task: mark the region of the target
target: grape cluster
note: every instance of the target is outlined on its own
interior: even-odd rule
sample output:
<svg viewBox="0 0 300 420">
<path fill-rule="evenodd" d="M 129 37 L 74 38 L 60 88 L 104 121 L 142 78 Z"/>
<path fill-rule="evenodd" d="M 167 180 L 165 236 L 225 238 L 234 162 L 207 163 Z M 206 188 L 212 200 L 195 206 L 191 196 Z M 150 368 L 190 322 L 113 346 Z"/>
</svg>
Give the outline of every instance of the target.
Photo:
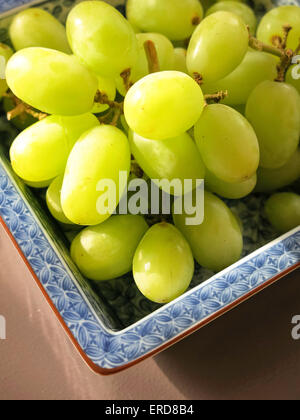
<svg viewBox="0 0 300 420">
<path fill-rule="evenodd" d="M 13 171 L 32 188 L 47 188 L 46 201 L 51 214 L 72 239 L 71 256 L 84 276 L 96 282 L 111 280 L 132 271 L 137 286 L 148 299 L 160 303 L 170 302 L 186 291 L 193 277 L 195 260 L 203 267 L 217 272 L 240 260 L 243 248 L 243 235 L 241 222 L 222 199 L 240 199 L 252 193 L 276 193 L 267 200 L 265 213 L 270 222 L 281 234 L 300 225 L 300 196 L 295 193 L 275 191 L 289 186 L 300 178 L 300 61 L 300 6 L 284 6 L 270 9 L 258 24 L 254 11 L 243 1 L 203 1 L 203 7 L 199 0 L 127 0 L 127 19 L 108 3 L 96 0 L 80 2 L 70 11 L 65 27 L 46 11 L 34 7 L 21 12 L 13 19 L 9 30 L 12 49 L 0 44 L 0 56 L 6 63 L 5 77 L 0 80 L 0 92 L 7 117 L 21 131 L 9 149 Z M 127 189 L 127 184 L 120 181 L 120 172 L 130 179 L 181 181 L 205 179 L 204 206 L 204 221 L 196 226 L 187 224 L 188 210 L 176 213 L 147 218 L 140 214 L 121 214 L 116 211 Z M 109 180 L 115 187 L 116 201 L 102 213 L 98 208 L 112 202 L 110 194 L 102 187 L 101 180 Z"/>
</svg>

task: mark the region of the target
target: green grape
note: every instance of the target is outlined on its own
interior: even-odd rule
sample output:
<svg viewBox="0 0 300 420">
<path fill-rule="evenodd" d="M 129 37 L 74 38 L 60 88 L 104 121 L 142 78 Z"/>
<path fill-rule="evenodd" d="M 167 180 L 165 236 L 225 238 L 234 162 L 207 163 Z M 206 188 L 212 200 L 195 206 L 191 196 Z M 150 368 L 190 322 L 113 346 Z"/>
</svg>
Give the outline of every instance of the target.
<svg viewBox="0 0 300 420">
<path fill-rule="evenodd" d="M 32 182 L 24 180 L 23 180 L 25 184 L 32 188 L 37 189 L 43 189 L 49 187 L 53 180 L 51 179 L 52 180 L 47 180 L 40 182 Z"/>
<path fill-rule="evenodd" d="M 225 11 L 230 12 L 239 16 L 243 20 L 245 24 L 249 26 L 250 32 L 254 35 L 256 30 L 257 24 L 257 19 L 253 11 L 250 7 L 246 5 L 241 2 L 233 1 L 220 1 L 212 6 L 206 13 L 206 16 L 208 16 L 219 11 Z"/>
<path fill-rule="evenodd" d="M 75 117 L 50 116 L 35 124 L 29 127 L 17 136 L 12 145 L 10 151 L 10 155 L 12 166 L 17 175 L 28 182 L 39 183 L 53 179 L 64 172 L 69 153 L 70 153 L 74 144 L 85 131 L 100 124 L 96 117 L 90 113 Z"/>
<path fill-rule="evenodd" d="M 203 93 L 199 85 L 190 77 L 184 73 L 173 71 L 167 71 L 148 75 L 139 81 L 130 89 L 125 98 L 124 110 L 127 123 L 132 130 L 143 137 L 155 140 L 162 140 L 175 137 L 189 130 L 196 122 L 199 118 L 205 105 Z"/>
<path fill-rule="evenodd" d="M 1 58 L 0 65 L 0 99 L 7 90 L 9 88 L 5 79 L 5 72 L 7 63 L 13 54 L 13 53 L 12 49 L 8 46 L 2 43 L 0 43 L 0 60 Z"/>
<path fill-rule="evenodd" d="M 127 138 L 122 131 L 112 126 L 102 125 L 91 130 L 82 135 L 75 145 L 69 157 L 66 168 L 61 197 L 63 210 L 67 218 L 74 223 L 80 225 L 96 225 L 101 223 L 108 219 L 115 210 L 127 186 L 120 184 L 120 172 L 125 172 L 127 181 L 130 168 L 131 155 Z M 106 184 L 99 184 L 105 181 L 109 181 L 109 185 L 113 184 L 116 189 L 116 192 Z"/>
<path fill-rule="evenodd" d="M 260 162 L 260 166 L 271 169 L 275 169 L 285 165 L 295 152 L 298 146 L 300 131 L 300 97 L 295 88 L 288 84 L 269 81 L 265 81 L 260 84 L 254 89 L 249 97 L 246 108 L 246 116 L 254 128 L 259 141 L 261 157 Z"/>
<path fill-rule="evenodd" d="M 10 38 L 16 51 L 31 47 L 42 47 L 57 50 L 67 54 L 71 54 L 71 51 L 68 42 L 64 26 L 53 16 L 45 10 L 37 8 L 29 8 L 15 15 L 10 26 L 9 31 Z"/>
<path fill-rule="evenodd" d="M 286 233 L 300 225 L 300 195 L 293 193 L 289 193 L 277 193 L 270 197 L 265 206 L 265 212 L 269 221 L 276 230 L 281 233 Z"/>
<path fill-rule="evenodd" d="M 96 73 L 111 78 L 115 78 L 125 70 L 134 66 L 137 58 L 137 45 L 135 33 L 128 21 L 112 6 L 102 1 L 85 1 L 74 7 L 70 13 L 67 20 L 67 33 L 70 45 L 74 53 L 92 70 Z"/>
<path fill-rule="evenodd" d="M 92 110 L 95 96 L 98 88 L 97 78 L 74 57 L 53 50 L 35 47 L 22 50 L 18 52 L 9 60 L 6 70 L 6 74 L 7 82 L 10 88 L 16 96 L 33 107 L 38 109 L 45 113 L 69 116 L 83 114 Z"/>
<path fill-rule="evenodd" d="M 286 75 L 286 83 L 290 84 L 296 88 L 299 94 L 300 94 L 300 64 L 295 64 L 295 65 L 290 67 Z"/>
<path fill-rule="evenodd" d="M 174 70 L 189 74 L 188 73 L 186 60 L 187 54 L 187 53 L 186 49 L 182 48 L 175 48 L 174 51 L 174 64 L 173 66 Z"/>
<path fill-rule="evenodd" d="M 216 177 L 210 172 L 206 170 L 205 185 L 206 189 L 214 193 L 215 193 L 224 198 L 231 199 L 240 199 L 245 197 L 251 193 L 254 189 L 256 185 L 257 181 L 257 175 L 255 174 L 247 180 L 240 183 L 228 183 L 221 180 Z"/>
<path fill-rule="evenodd" d="M 97 226 L 87 228 L 80 232 L 78 236 L 73 240 L 71 248 L 71 256 L 77 266 L 83 275 L 88 278 L 97 282 L 115 279 L 124 275 L 131 271 L 133 262 L 134 255 L 140 241 L 148 230 L 148 226 L 143 217 L 130 215 L 121 215 L 111 217 L 103 223 Z"/>
<path fill-rule="evenodd" d="M 205 173 L 205 169 L 200 155 L 195 144 L 191 138 L 187 133 L 181 135 L 175 138 L 159 141 L 155 141 L 144 138 L 130 131 L 129 138 L 132 154 L 139 165 L 148 176 L 153 180 L 159 180 L 166 179 L 170 181 L 177 179 L 181 180 L 183 186 L 184 180 L 191 180 L 195 181 L 204 179 Z"/>
<path fill-rule="evenodd" d="M 15 127 L 21 131 L 25 130 L 27 128 L 37 122 L 38 120 L 31 115 L 24 112 L 20 115 L 12 119 L 11 122 Z M 14 100 L 6 96 L 3 100 L 3 107 L 5 112 L 7 113 L 15 108 L 15 104 Z"/>
<path fill-rule="evenodd" d="M 247 27 L 240 17 L 231 13 L 224 11 L 219 11 L 205 18 L 194 32 L 189 45 L 187 55 L 187 67 L 191 75 L 197 73 L 201 75 L 204 81 L 211 82 L 216 81 L 223 78 L 232 72 L 242 61 L 248 49 L 249 39 L 249 35 Z"/>
<path fill-rule="evenodd" d="M 209 83 L 204 83 L 202 87 L 203 92 L 206 94 L 222 91 L 228 91 L 228 96 L 221 102 L 228 105 L 237 105 L 246 104 L 247 101 L 250 94 L 257 85 L 266 80 L 270 80 L 271 81 L 275 79 L 277 75 L 277 68 L 278 61 L 276 57 L 266 53 L 255 51 L 248 51 L 245 56 L 243 61 L 235 70 L 223 79 Z"/>
<path fill-rule="evenodd" d="M 277 169 L 271 169 L 259 168 L 257 174 L 258 179 L 257 184 L 255 190 L 257 192 L 271 192 L 288 186 L 296 181 L 300 178 L 300 149 L 298 148 L 297 150 L 285 165 Z"/>
<path fill-rule="evenodd" d="M 188 226 L 185 222 L 187 215 L 173 215 L 174 222 L 178 229 L 183 233 L 190 245 L 196 261 L 203 267 L 213 271 L 218 272 L 226 268 L 236 262 L 240 259 L 243 247 L 243 239 L 239 223 L 236 217 L 223 201 L 209 192 L 205 192 L 204 211 L 204 221 L 201 225 L 193 226 Z"/>
<path fill-rule="evenodd" d="M 300 7 L 295 5 L 288 5 L 274 8 L 267 13 L 262 19 L 258 27 L 257 32 L 257 38 L 261 41 L 270 45 L 273 45 L 272 40 L 273 36 L 279 36 L 283 37 L 284 33 L 283 28 L 284 25 L 289 24 L 293 27 L 289 34 L 288 38 L 287 47 L 295 50 L 299 44 L 300 34 Z"/>
<path fill-rule="evenodd" d="M 106 78 L 101 76 L 97 76 L 98 82 L 98 88 L 101 93 L 107 95 L 107 96 L 110 101 L 114 101 L 116 97 L 116 85 L 113 79 Z M 107 110 L 109 107 L 108 105 L 97 103 L 95 103 L 93 109 L 92 108 L 92 113 L 96 114 L 101 113 Z"/>
<path fill-rule="evenodd" d="M 199 23 L 203 16 L 203 9 L 200 2 L 196 0 L 128 0 L 127 5 L 127 15 L 129 22 L 140 29 L 141 32 L 157 32 L 163 34 L 173 41 L 186 39 L 191 36 L 195 28 Z"/>
<path fill-rule="evenodd" d="M 217 178 L 228 183 L 240 183 L 247 180 L 252 177 L 257 170 L 259 162 L 259 148 L 256 135 L 252 127 L 243 116 L 233 109 L 225 105 L 218 104 L 214 104 L 206 107 L 201 117 L 195 126 L 195 139 L 205 165 L 209 171 L 213 173 Z"/>
<path fill-rule="evenodd" d="M 172 69 L 174 62 L 174 48 L 171 42 L 163 35 L 155 33 L 148 33 L 144 34 L 136 34 L 138 45 L 138 58 L 135 64 L 131 70 L 130 82 L 135 83 L 144 77 L 149 74 L 149 69 L 148 62 L 145 50 L 144 45 L 146 41 L 152 41 L 154 44 L 157 52 L 160 70 L 163 71 Z M 127 93 L 125 88 L 123 79 L 119 76 L 116 80 L 118 90 L 124 97 Z"/>
<path fill-rule="evenodd" d="M 172 224 L 160 223 L 150 228 L 143 238 L 136 251 L 133 264 L 133 275 L 137 286 L 143 295 L 150 300 L 162 304 L 170 302 L 184 293 L 190 285 L 194 272 L 194 262 L 191 250 L 187 242 L 180 232 Z"/>
<path fill-rule="evenodd" d="M 46 200 L 48 208 L 53 217 L 58 221 L 67 225 L 72 224 L 67 218 L 64 213 L 62 209 L 61 200 L 61 191 L 64 177 L 62 176 L 63 175 L 59 176 L 55 179 L 53 181 L 49 187 L 46 194 Z"/>
</svg>

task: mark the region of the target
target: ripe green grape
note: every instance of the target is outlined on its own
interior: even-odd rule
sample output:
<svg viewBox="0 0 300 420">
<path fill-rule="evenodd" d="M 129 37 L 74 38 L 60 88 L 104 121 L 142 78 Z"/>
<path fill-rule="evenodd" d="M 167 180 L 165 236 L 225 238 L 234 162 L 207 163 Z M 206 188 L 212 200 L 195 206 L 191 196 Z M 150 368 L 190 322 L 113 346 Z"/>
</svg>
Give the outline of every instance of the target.
<svg viewBox="0 0 300 420">
<path fill-rule="evenodd" d="M 228 183 L 221 180 L 216 177 L 210 172 L 206 171 L 205 183 L 205 187 L 210 191 L 217 194 L 223 198 L 232 199 L 240 199 L 245 197 L 251 193 L 254 189 L 256 185 L 257 181 L 257 175 L 255 174 L 247 180 L 240 183 Z"/>
<path fill-rule="evenodd" d="M 300 7 L 295 5 L 289 5 L 287 6 L 282 6 L 274 8 L 265 15 L 262 19 L 258 27 L 257 34 L 257 38 L 261 41 L 270 45 L 273 45 L 272 40 L 273 36 L 279 36 L 283 37 L 284 33 L 283 28 L 284 25 L 289 24 L 293 27 L 288 37 L 287 47 L 295 50 L 299 44 L 300 34 Z"/>
<path fill-rule="evenodd" d="M 96 73 L 111 78 L 115 78 L 125 70 L 134 66 L 137 58 L 137 45 L 135 33 L 128 21 L 112 6 L 102 1 L 85 1 L 74 7 L 70 13 L 67 20 L 67 35 L 73 52 L 92 70 Z"/>
<path fill-rule="evenodd" d="M 12 119 L 11 122 L 15 127 L 21 131 L 25 130 L 27 128 L 37 122 L 38 120 L 31 115 L 24 112 L 20 115 Z M 7 113 L 15 108 L 15 104 L 14 100 L 6 96 L 3 100 L 3 107 L 5 112 Z"/>
<path fill-rule="evenodd" d="M 249 97 L 246 108 L 246 116 L 255 129 L 259 142 L 261 155 L 260 166 L 271 169 L 275 169 L 285 165 L 295 152 L 298 146 L 300 131 L 300 97 L 295 88 L 288 84 L 268 81 L 264 81 L 254 89 Z"/>
<path fill-rule="evenodd" d="M 220 1 L 215 4 L 206 12 L 206 16 L 208 16 L 219 11 L 225 11 L 230 12 L 239 16 L 243 20 L 246 25 L 248 25 L 251 33 L 255 34 L 256 29 L 257 25 L 257 19 L 253 11 L 250 7 L 245 4 L 241 2 L 233 1 Z"/>
<path fill-rule="evenodd" d="M 300 62 L 299 60 L 299 64 L 295 64 L 295 65 L 290 67 L 286 75 L 286 83 L 290 84 L 296 88 L 299 94 L 300 94 Z"/>
<path fill-rule="evenodd" d="M 271 169 L 259 168 L 257 174 L 258 179 L 257 184 L 255 190 L 257 192 L 272 192 L 278 189 L 286 187 L 298 180 L 300 177 L 300 149 L 298 148 L 297 150 L 285 165 L 277 169 Z"/>
<path fill-rule="evenodd" d="M 127 16 L 129 21 L 135 26 L 139 28 L 141 32 L 157 32 L 163 34 L 173 41 L 186 39 L 191 36 L 195 28 L 199 23 L 203 16 L 203 9 L 200 2 L 196 0 L 128 0 L 127 5 Z"/>
<path fill-rule="evenodd" d="M 98 282 L 101 281 L 111 280 L 122 276 L 131 271 L 133 262 L 134 255 L 140 241 L 148 230 L 148 226 L 143 217 L 130 215 L 122 215 L 120 216 L 113 216 L 103 223 L 93 227 L 89 227 L 80 232 L 78 236 L 73 240 L 71 248 L 71 256 L 74 261 L 83 275 L 90 279 Z"/>
<path fill-rule="evenodd" d="M 43 189 L 49 187 L 53 181 L 53 179 L 49 180 L 47 180 L 40 182 L 32 182 L 24 180 L 23 180 L 25 184 L 32 188 L 37 189 Z"/>
<path fill-rule="evenodd" d="M 125 98 L 124 110 L 126 120 L 131 129 L 142 137 L 155 140 L 162 140 L 178 136 L 187 131 L 194 125 L 199 118 L 204 108 L 204 97 L 200 86 L 190 77 L 184 73 L 173 71 L 167 71 L 149 75 L 139 81 L 130 89 Z"/>
<path fill-rule="evenodd" d="M 247 180 L 252 177 L 257 170 L 259 162 L 259 148 L 257 138 L 253 129 L 249 123 L 243 116 L 233 109 L 225 105 L 217 104 L 206 106 L 201 117 L 195 126 L 195 139 L 205 165 L 217 178 L 228 183 L 239 183 Z"/>
<path fill-rule="evenodd" d="M 10 155 L 12 166 L 17 175 L 23 179 L 30 182 L 38 183 L 53 179 L 64 172 L 68 156 L 74 144 L 84 132 L 100 124 L 95 116 L 91 114 L 86 114 L 75 117 L 50 116 L 39 122 L 29 127 L 17 136 L 12 145 L 10 151 Z"/>
<path fill-rule="evenodd" d="M 133 269 L 134 280 L 141 293 L 150 300 L 161 304 L 170 302 L 184 293 L 190 285 L 194 272 L 194 262 L 191 250 L 187 242 L 180 232 L 172 225 L 165 223 L 161 223 L 154 226 L 148 230 L 138 247 L 134 256 Z"/>
<path fill-rule="evenodd" d="M 72 224 L 67 218 L 64 213 L 62 209 L 61 200 L 61 192 L 63 181 L 63 175 L 62 175 L 60 176 L 59 176 L 55 179 L 53 181 L 49 187 L 46 194 L 46 200 L 48 208 L 53 217 L 58 221 L 67 225 Z"/>
<path fill-rule="evenodd" d="M 62 191 L 62 208 L 67 218 L 74 223 L 80 225 L 96 225 L 105 221 L 114 212 L 127 185 L 120 185 L 120 171 L 125 172 L 127 181 L 130 168 L 130 164 L 131 156 L 128 141 L 122 131 L 112 126 L 102 125 L 91 130 L 82 135 L 75 145 L 68 159 Z"/>
<path fill-rule="evenodd" d="M 153 180 L 159 180 L 166 179 L 170 181 L 177 179 L 181 180 L 183 185 L 184 180 L 191 180 L 195 181 L 204 179 L 205 173 L 205 169 L 200 155 L 195 144 L 191 138 L 187 133 L 181 135 L 175 138 L 159 141 L 155 141 L 144 138 L 135 133 L 130 132 L 129 139 L 132 153 L 136 161 L 147 175 Z"/>
<path fill-rule="evenodd" d="M 241 64 L 231 73 L 223 79 L 209 83 L 204 83 L 202 87 L 203 92 L 206 94 L 222 91 L 228 91 L 228 96 L 221 102 L 228 105 L 237 105 L 246 104 L 247 101 L 250 94 L 257 85 L 266 80 L 270 80 L 271 81 L 275 79 L 277 75 L 277 69 L 276 69 L 278 62 L 277 58 L 269 54 L 256 51 L 248 51 L 245 56 Z"/>
<path fill-rule="evenodd" d="M 7 90 L 9 88 L 5 79 L 5 72 L 7 63 L 13 54 L 13 53 L 12 49 L 8 46 L 2 43 L 0 43 L 0 60 L 1 58 L 0 65 L 0 99 Z"/>
<path fill-rule="evenodd" d="M 193 226 L 187 226 L 185 222 L 187 215 L 173 215 L 174 222 L 178 229 L 183 233 L 190 245 L 196 261 L 203 267 L 213 271 L 218 272 L 226 268 L 236 262 L 240 259 L 243 247 L 243 240 L 241 230 L 237 218 L 221 199 L 208 192 L 205 192 L 204 205 L 204 221 L 201 225 Z"/>
<path fill-rule="evenodd" d="M 92 110 L 95 96 L 98 88 L 97 78 L 74 57 L 68 55 L 57 51 L 35 47 L 25 49 L 18 52 L 10 59 L 7 65 L 6 72 L 7 83 L 15 95 L 22 100 L 32 106 L 46 113 L 68 116 L 83 114 Z"/>
<path fill-rule="evenodd" d="M 138 45 L 138 58 L 135 64 L 131 70 L 130 81 L 135 84 L 136 82 L 144 77 L 149 74 L 149 69 L 148 62 L 145 50 L 144 45 L 146 41 L 152 41 L 154 44 L 157 52 L 160 70 L 163 71 L 172 69 L 174 64 L 174 48 L 171 42 L 164 35 L 156 33 L 147 33 L 143 34 L 136 34 Z M 120 92 L 124 96 L 126 95 L 126 91 L 123 80 L 120 75 L 116 80 L 119 93 Z"/>
<path fill-rule="evenodd" d="M 265 206 L 265 212 L 269 221 L 276 230 L 281 233 L 285 233 L 299 226 L 300 224 L 300 195 L 293 193 L 287 193 L 277 193 L 270 197 Z"/>
<path fill-rule="evenodd" d="M 10 38 L 16 51 L 26 48 L 33 47 L 42 47 L 57 50 L 67 54 L 71 54 L 71 50 L 69 46 L 64 26 L 53 16 L 45 10 L 37 8 L 29 8 L 17 14 L 13 19 L 9 29 Z"/>
<path fill-rule="evenodd" d="M 211 82 L 216 81 L 223 78 L 232 72 L 242 61 L 248 49 L 249 39 L 249 34 L 246 25 L 240 17 L 231 13 L 224 11 L 219 11 L 205 18 L 197 28 L 192 37 L 188 48 L 187 57 L 187 67 L 191 75 L 197 73 L 201 75 L 204 81 Z"/>
<path fill-rule="evenodd" d="M 97 76 L 98 82 L 98 88 L 101 93 L 107 95 L 107 96 L 110 101 L 114 101 L 116 97 L 116 85 L 113 79 L 105 78 L 107 77 Z M 108 109 L 109 107 L 108 105 L 97 103 L 95 103 L 93 109 L 92 108 L 92 113 L 96 114 L 101 113 Z"/>
<path fill-rule="evenodd" d="M 187 50 L 183 48 L 175 48 L 174 51 L 174 62 L 173 69 L 177 71 L 178 71 L 189 74 L 188 73 L 187 65 L 186 61 L 187 55 Z"/>
</svg>

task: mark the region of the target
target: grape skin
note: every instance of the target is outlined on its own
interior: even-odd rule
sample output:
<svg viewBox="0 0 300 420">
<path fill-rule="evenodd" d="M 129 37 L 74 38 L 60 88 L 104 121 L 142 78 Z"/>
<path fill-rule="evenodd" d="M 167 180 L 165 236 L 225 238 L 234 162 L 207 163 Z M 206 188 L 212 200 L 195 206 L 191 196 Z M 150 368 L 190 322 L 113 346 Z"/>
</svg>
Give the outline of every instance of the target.
<svg viewBox="0 0 300 420">
<path fill-rule="evenodd" d="M 167 71 L 149 75 L 139 81 L 130 89 L 125 98 L 124 111 L 126 120 L 130 128 L 139 135 L 146 138 L 156 140 L 162 140 L 178 136 L 187 131 L 197 122 L 204 108 L 204 99 L 202 91 L 200 87 L 194 80 L 184 73 L 173 71 Z"/>
<path fill-rule="evenodd" d="M 184 293 L 190 285 L 194 272 L 194 262 L 191 250 L 187 242 L 180 232 L 172 225 L 167 223 L 160 223 L 150 228 L 143 238 L 136 251 L 133 264 L 133 273 L 136 284 L 142 294 L 150 300 L 162 304 L 170 302 Z"/>
<path fill-rule="evenodd" d="M 295 88 L 288 84 L 268 81 L 265 81 L 258 85 L 253 91 L 249 97 L 246 108 L 246 116 L 254 128 L 259 141 L 261 157 L 260 164 L 263 168 L 271 169 L 275 169 L 285 165 L 295 152 L 299 144 L 300 126 L 300 97 Z"/>
<path fill-rule="evenodd" d="M 105 192 L 97 191 L 97 186 L 100 180 L 110 180 L 115 183 L 117 196 L 117 205 L 123 193 L 119 184 L 120 170 L 129 173 L 131 157 L 128 141 L 122 131 L 112 126 L 106 125 L 102 125 L 83 134 L 81 138 L 77 141 L 68 159 L 62 190 L 62 208 L 67 218 L 74 223 L 80 225 L 96 225 L 102 223 L 110 217 L 111 213 L 101 210 L 101 215 L 97 209 L 97 205 L 98 201 Z"/>
<path fill-rule="evenodd" d="M 205 183 L 205 188 L 214 193 L 215 193 L 224 198 L 231 199 L 240 199 L 245 197 L 249 195 L 254 189 L 256 185 L 257 181 L 257 177 L 256 172 L 252 177 L 245 181 L 240 183 L 228 183 L 221 180 L 216 177 L 210 172 L 206 170 Z"/>
<path fill-rule="evenodd" d="M 7 64 L 6 75 L 8 85 L 14 94 L 23 101 L 35 108 L 45 113 L 67 116 L 79 115 L 92 111 L 95 96 L 98 88 L 98 83 L 97 78 L 74 57 L 65 54 L 60 52 L 43 48 L 35 47 L 22 50 L 13 55 Z"/>
<path fill-rule="evenodd" d="M 199 264 L 203 267 L 213 271 L 218 272 L 228 267 L 240 259 L 243 247 L 243 240 L 240 227 L 236 217 L 223 201 L 209 192 L 205 192 L 204 203 L 204 221 L 201 225 L 193 226 L 187 226 L 185 222 L 187 215 L 173 215 L 173 219 L 176 227 L 180 230 L 190 244 L 194 257 Z"/>
<path fill-rule="evenodd" d="M 89 227 L 80 232 L 73 241 L 71 247 L 71 257 L 82 273 L 86 277 L 97 282 L 114 279 L 122 276 L 131 271 L 133 262 L 134 255 L 139 243 L 147 231 L 149 227 L 142 216 L 122 215 L 120 216 L 113 216 L 103 223 L 94 227 Z"/>
<path fill-rule="evenodd" d="M 144 45 L 146 41 L 153 41 L 157 53 L 160 71 L 172 70 L 175 58 L 174 55 L 174 48 L 171 42 L 164 35 L 156 33 L 144 33 L 142 34 L 137 34 L 138 52 L 138 58 L 135 64 L 131 70 L 130 81 L 131 83 L 135 83 L 144 77 L 149 74 L 148 62 L 145 50 Z M 124 98 L 127 92 L 125 88 L 123 79 L 119 76 L 116 80 L 118 90 Z"/>
<path fill-rule="evenodd" d="M 179 71 L 184 73 L 188 74 L 188 72 L 186 60 L 187 54 L 187 50 L 183 48 L 175 48 L 174 51 L 174 61 L 173 70 Z"/>
<path fill-rule="evenodd" d="M 277 75 L 277 69 L 278 59 L 270 54 L 256 51 L 248 51 L 245 56 L 241 64 L 231 73 L 223 79 L 210 83 L 204 83 L 202 89 L 205 94 L 222 91 L 227 91 L 228 94 L 222 103 L 232 106 L 246 104 L 251 93 L 257 85 L 266 80 L 270 80 L 271 81 L 275 79 Z"/>
<path fill-rule="evenodd" d="M 295 50 L 299 44 L 300 34 L 300 7 L 293 5 L 294 6 L 289 5 L 287 6 L 281 6 L 273 9 L 266 14 L 262 19 L 258 27 L 257 32 L 257 38 L 261 41 L 267 44 L 272 45 L 272 36 L 277 35 L 283 37 L 283 25 L 289 24 L 293 27 L 288 37 L 287 48 L 292 48 L 290 49 Z"/>
<path fill-rule="evenodd" d="M 259 162 L 259 148 L 256 135 L 252 127 L 249 123 L 243 116 L 233 109 L 225 105 L 219 104 L 210 105 L 205 108 L 201 117 L 195 126 L 195 135 L 196 143 L 200 152 L 206 168 L 215 175 L 219 179 L 228 183 L 239 183 L 247 180 L 253 176 L 257 170 Z"/>
<path fill-rule="evenodd" d="M 187 53 L 187 67 L 191 75 L 197 73 L 202 76 L 204 82 L 213 82 L 222 79 L 233 71 L 242 61 L 248 49 L 249 35 L 246 25 L 239 16 L 233 14 L 225 11 L 219 11 L 205 18 L 197 28 L 192 36 Z"/>
<path fill-rule="evenodd" d="M 53 16 L 45 10 L 37 8 L 29 8 L 19 13 L 14 17 L 9 29 L 10 38 L 16 51 L 31 47 L 42 47 L 57 50 L 67 54 L 71 54 L 71 50 L 69 46 L 64 26 Z"/>
<path fill-rule="evenodd" d="M 143 0 L 142 2 L 139 0 L 128 0 L 127 5 L 127 16 L 130 23 L 139 28 L 141 32 L 156 32 L 161 33 L 173 41 L 180 41 L 189 38 L 192 34 L 196 26 L 201 20 L 203 16 L 203 9 L 201 3 L 197 0 Z"/>
<path fill-rule="evenodd" d="M 131 150 L 137 162 L 143 170 L 152 180 L 157 180 L 166 179 L 170 181 L 176 179 L 180 179 L 183 185 L 184 181 L 190 179 L 195 180 L 203 180 L 206 172 L 200 155 L 194 142 L 188 134 L 184 134 L 175 138 L 159 141 L 155 141 L 143 138 L 135 133 L 130 132 L 129 139 Z"/>
<path fill-rule="evenodd" d="M 13 54 L 13 50 L 8 46 L 2 43 L 0 43 L 0 57 L 5 59 L 5 66 Z M 6 91 L 7 91 L 8 87 L 7 83 L 5 79 L 0 79 L 0 99 Z"/>
<path fill-rule="evenodd" d="M 300 150 L 299 147 L 290 159 L 285 165 L 277 169 L 271 169 L 259 168 L 257 173 L 258 181 L 255 190 L 257 192 L 272 192 L 279 189 L 286 187 L 293 183 L 300 178 Z"/>
<path fill-rule="evenodd" d="M 219 11 L 227 11 L 235 14 L 242 18 L 245 24 L 249 26 L 250 32 L 254 35 L 256 31 L 257 25 L 257 19 L 252 9 L 248 5 L 241 3 L 243 2 L 231 1 L 226 0 L 218 2 L 209 8 L 207 12 L 206 11 L 206 16 L 208 16 Z"/>
<path fill-rule="evenodd" d="M 16 174 L 23 179 L 29 182 L 39 183 L 53 179 L 64 172 L 68 157 L 74 144 L 84 132 L 100 124 L 95 116 L 91 114 L 87 114 L 76 117 L 72 117 L 50 116 L 40 121 L 29 127 L 18 135 L 11 146 L 10 155 L 12 166 Z"/>
<path fill-rule="evenodd" d="M 266 203 L 265 208 L 265 212 L 269 221 L 276 230 L 281 233 L 286 233 L 300 225 L 300 195 L 293 193 L 279 193 L 272 195 Z"/>
<path fill-rule="evenodd" d="M 111 78 L 115 78 L 125 70 L 133 67 L 137 59 L 137 46 L 136 35 L 129 22 L 112 6 L 102 1 L 85 1 L 74 7 L 70 13 L 67 20 L 67 34 L 72 50 L 94 73 Z"/>
<path fill-rule="evenodd" d="M 72 223 L 65 215 L 62 209 L 61 200 L 61 192 L 63 181 L 63 175 L 59 175 L 56 179 L 55 178 L 47 190 L 46 197 L 46 202 L 49 210 L 51 214 L 56 220 L 60 222 L 68 225 L 72 225 Z"/>
<path fill-rule="evenodd" d="M 290 67 L 286 75 L 286 82 L 296 88 L 299 94 L 300 94 L 300 77 L 296 78 L 295 77 L 293 74 L 293 73 L 296 69 L 297 76 L 299 76 L 300 74 L 300 66 L 299 64 L 295 64 L 295 65 Z"/>
</svg>

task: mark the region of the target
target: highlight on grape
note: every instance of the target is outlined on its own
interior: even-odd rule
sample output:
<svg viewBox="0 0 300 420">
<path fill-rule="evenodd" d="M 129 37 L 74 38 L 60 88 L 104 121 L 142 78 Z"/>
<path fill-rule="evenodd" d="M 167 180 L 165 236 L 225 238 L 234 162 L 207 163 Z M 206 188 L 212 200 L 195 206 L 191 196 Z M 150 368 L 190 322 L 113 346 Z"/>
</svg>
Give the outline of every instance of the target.
<svg viewBox="0 0 300 420">
<path fill-rule="evenodd" d="M 292 64 L 296 64 L 294 68 L 293 66 L 292 73 L 292 78 L 295 80 L 299 80 L 300 78 L 300 55 L 296 55 L 298 56 L 293 57 L 292 62 Z"/>
<path fill-rule="evenodd" d="M 5 340 L 6 338 L 6 320 L 4 316 L 0 315 L 0 340 Z"/>
<path fill-rule="evenodd" d="M 108 213 L 122 215 L 170 215 L 173 207 L 173 214 L 178 215 L 186 214 L 185 223 L 188 226 L 197 226 L 202 224 L 204 219 L 204 179 L 199 179 L 195 180 L 191 179 L 187 179 L 183 180 L 177 179 L 170 180 L 166 179 L 152 179 L 149 183 L 145 179 L 139 178 L 131 179 L 128 184 L 128 175 L 126 171 L 120 171 L 118 185 L 113 179 L 101 179 L 97 184 L 96 191 L 101 193 L 97 201 L 96 206 L 98 214 L 105 215 Z M 118 206 L 118 196 L 122 197 Z"/>
</svg>

